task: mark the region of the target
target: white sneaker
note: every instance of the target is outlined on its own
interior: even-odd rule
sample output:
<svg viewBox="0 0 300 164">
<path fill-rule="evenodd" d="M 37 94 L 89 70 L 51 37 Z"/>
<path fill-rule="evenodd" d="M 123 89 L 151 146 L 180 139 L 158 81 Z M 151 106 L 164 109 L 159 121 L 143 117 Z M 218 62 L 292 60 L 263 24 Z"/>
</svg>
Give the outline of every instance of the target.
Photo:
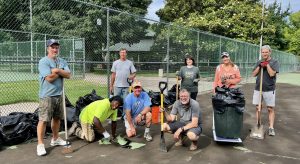
<svg viewBox="0 0 300 164">
<path fill-rule="evenodd" d="M 53 137 L 50 144 L 52 146 L 58 146 L 58 145 L 62 146 L 67 145 L 67 142 L 62 139 L 59 137 L 54 141 Z"/>
<path fill-rule="evenodd" d="M 146 141 L 150 142 L 148 141 L 152 141 L 152 135 L 151 137 L 150 132 L 145 132 L 144 135 L 144 139 L 145 137 Z"/>
<path fill-rule="evenodd" d="M 37 155 L 40 156 L 46 155 L 46 152 L 44 144 L 38 144 L 37 147 Z"/>
</svg>

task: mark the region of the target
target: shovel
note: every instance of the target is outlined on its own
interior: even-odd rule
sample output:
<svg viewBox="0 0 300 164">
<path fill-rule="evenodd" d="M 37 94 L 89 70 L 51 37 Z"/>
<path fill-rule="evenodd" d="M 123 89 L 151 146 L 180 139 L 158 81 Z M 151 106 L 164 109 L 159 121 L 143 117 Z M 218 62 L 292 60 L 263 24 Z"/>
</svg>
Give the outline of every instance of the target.
<svg viewBox="0 0 300 164">
<path fill-rule="evenodd" d="M 128 78 L 127 77 L 127 81 L 129 85 L 129 91 L 127 92 L 131 93 L 132 89 L 132 85 L 131 87 L 133 80 Z"/>
<path fill-rule="evenodd" d="M 64 113 L 64 119 L 65 133 L 66 145 L 64 145 L 64 147 L 62 151 L 63 154 L 68 154 L 73 152 L 73 150 L 71 146 L 71 144 L 68 139 L 67 119 L 66 105 L 65 98 L 65 94 L 64 79 L 62 79 L 62 100 L 63 98 L 62 102 Z"/>
<path fill-rule="evenodd" d="M 164 114 L 162 111 L 160 116 L 161 128 L 161 133 L 160 146 L 160 150 L 164 152 L 167 152 L 167 148 L 165 142 L 163 127 Z M 161 108 L 162 108 L 165 106 L 163 105 L 164 101 L 163 103 L 164 97 L 163 92 L 167 87 L 167 82 L 159 82 L 159 86 L 161 98 Z"/>
<path fill-rule="evenodd" d="M 257 126 L 254 127 L 251 131 L 250 136 L 251 138 L 260 139 L 264 139 L 265 133 L 263 125 L 261 122 L 261 118 L 262 102 L 262 90 L 263 74 L 263 68 L 261 68 L 260 83 L 259 100 L 258 111 Z"/>
</svg>

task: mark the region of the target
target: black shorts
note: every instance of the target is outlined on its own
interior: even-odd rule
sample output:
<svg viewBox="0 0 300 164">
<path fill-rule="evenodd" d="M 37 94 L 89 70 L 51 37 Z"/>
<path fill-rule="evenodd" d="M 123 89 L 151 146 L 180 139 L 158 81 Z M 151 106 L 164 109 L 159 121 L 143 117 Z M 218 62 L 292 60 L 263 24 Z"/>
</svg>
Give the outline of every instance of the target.
<svg viewBox="0 0 300 164">
<path fill-rule="evenodd" d="M 168 123 L 168 124 L 172 133 L 175 133 L 177 130 L 178 129 L 186 125 L 186 123 L 179 121 L 174 121 L 170 123 Z M 196 135 L 199 136 L 201 134 L 202 130 L 202 129 L 199 125 L 198 127 L 189 129 L 182 134 L 185 134 L 185 136 L 187 132 L 192 132 Z"/>
</svg>

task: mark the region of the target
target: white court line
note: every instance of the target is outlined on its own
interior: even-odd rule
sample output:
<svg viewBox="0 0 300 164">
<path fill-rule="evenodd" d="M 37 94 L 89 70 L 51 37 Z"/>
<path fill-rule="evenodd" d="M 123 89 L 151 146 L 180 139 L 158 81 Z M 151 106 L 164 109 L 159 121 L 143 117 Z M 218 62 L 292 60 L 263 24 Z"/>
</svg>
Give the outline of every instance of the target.
<svg viewBox="0 0 300 164">
<path fill-rule="evenodd" d="M 296 160 L 300 160 L 300 158 L 287 156 L 275 154 L 263 153 L 264 152 L 253 151 L 244 147 L 237 146 L 233 146 L 234 149 L 240 150 L 245 152 L 246 153 L 252 153 L 259 154 L 271 157 L 276 157 L 290 159 Z"/>
</svg>

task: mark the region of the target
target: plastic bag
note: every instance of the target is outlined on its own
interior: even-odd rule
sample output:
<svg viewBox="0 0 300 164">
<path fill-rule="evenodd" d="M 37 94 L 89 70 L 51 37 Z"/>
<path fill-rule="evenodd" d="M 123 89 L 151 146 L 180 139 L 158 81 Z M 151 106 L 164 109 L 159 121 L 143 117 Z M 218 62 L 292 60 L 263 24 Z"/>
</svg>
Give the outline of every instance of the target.
<svg viewBox="0 0 300 164">
<path fill-rule="evenodd" d="M 1 136 L 0 138 L 2 143 L 6 145 L 13 145 L 21 143 L 32 138 L 36 136 L 37 133 L 36 128 L 37 130 L 38 117 L 37 115 L 33 113 L 15 112 L 11 113 L 7 116 L 1 116 L 0 119 L 0 130 Z"/>
<path fill-rule="evenodd" d="M 245 109 L 245 98 L 243 93 L 241 89 L 239 88 L 231 88 L 217 87 L 215 91 L 216 94 L 212 96 L 212 100 L 213 108 L 217 113 L 224 113 L 226 108 L 226 107 L 231 106 L 229 107 L 234 107 L 238 113 L 243 113 Z"/>
</svg>

